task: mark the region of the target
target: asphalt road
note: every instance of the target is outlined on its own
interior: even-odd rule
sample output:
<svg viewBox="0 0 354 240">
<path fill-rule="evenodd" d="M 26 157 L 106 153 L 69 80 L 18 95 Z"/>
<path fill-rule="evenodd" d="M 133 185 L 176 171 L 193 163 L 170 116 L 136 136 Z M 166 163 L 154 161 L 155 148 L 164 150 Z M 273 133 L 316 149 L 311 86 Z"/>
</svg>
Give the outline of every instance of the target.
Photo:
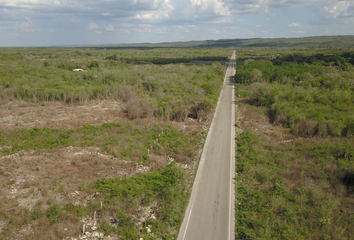
<svg viewBox="0 0 354 240">
<path fill-rule="evenodd" d="M 224 81 L 223 89 L 219 98 L 215 113 L 208 133 L 194 183 L 191 196 L 177 240 L 229 240 L 234 239 L 234 230 L 235 224 L 234 203 L 235 195 L 234 190 L 235 162 L 235 139 L 234 84 L 235 64 L 235 52 L 234 52 L 228 66 Z"/>
</svg>

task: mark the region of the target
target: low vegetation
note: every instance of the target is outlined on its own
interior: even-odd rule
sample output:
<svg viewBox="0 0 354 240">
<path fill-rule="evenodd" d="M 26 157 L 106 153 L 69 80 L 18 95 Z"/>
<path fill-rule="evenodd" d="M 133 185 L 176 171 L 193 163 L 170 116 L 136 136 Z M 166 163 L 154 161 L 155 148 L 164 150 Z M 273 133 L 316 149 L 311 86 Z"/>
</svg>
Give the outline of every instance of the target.
<svg viewBox="0 0 354 240">
<path fill-rule="evenodd" d="M 56 148 L 61 148 L 70 146 L 79 147 L 89 147 L 93 146 L 98 147 L 115 157 L 137 160 L 141 159 L 149 150 L 163 156 L 168 154 L 183 155 L 192 158 L 196 150 L 196 146 L 201 142 L 202 138 L 199 131 L 194 131 L 187 135 L 168 124 L 162 124 L 162 125 L 138 123 L 133 124 L 127 123 L 112 122 L 103 124 L 99 126 L 86 125 L 75 129 L 57 129 L 41 128 L 24 129 L 12 131 L 0 131 L 0 145 L 9 147 L 3 148 L 0 152 L 4 155 L 8 155 L 23 150 L 30 149 L 38 151 L 43 151 Z M 158 138 L 158 142 L 154 141 Z"/>
<path fill-rule="evenodd" d="M 267 53 L 259 51 L 253 59 L 248 57 L 240 60 L 235 78 L 238 83 L 236 91 L 240 97 L 240 103 L 267 117 L 278 133 L 274 134 L 269 131 L 248 130 L 237 137 L 236 184 L 236 239 L 350 239 L 354 237 L 352 229 L 354 228 L 353 214 L 353 182 L 354 137 L 353 133 L 354 73 L 351 58 L 353 50 L 321 50 L 324 54 L 319 54 L 320 50 L 300 50 L 286 55 L 267 49 Z"/>
<path fill-rule="evenodd" d="M 330 54 L 331 55 L 318 54 L 306 56 L 300 54 L 288 55 L 283 57 L 279 56 L 271 61 L 267 60 L 255 61 L 246 61 L 237 67 L 236 82 L 248 85 L 246 95 L 250 96 L 254 105 L 265 106 L 269 108 L 269 116 L 274 125 L 281 124 L 292 129 L 294 134 L 311 137 L 312 136 L 350 136 L 354 134 L 354 72 L 351 58 L 354 52 L 345 52 L 340 55 Z"/>
<path fill-rule="evenodd" d="M 0 239 L 66 239 L 77 238 L 85 230 L 89 235 L 99 230 L 101 238 L 111 236 L 121 239 L 176 239 L 177 235 L 189 197 L 194 170 L 205 136 L 205 128 L 216 104 L 223 81 L 225 62 L 231 53 L 230 49 L 161 49 L 139 50 L 135 49 L 113 50 L 78 48 L 16 48 L 12 49 L 0 49 L 0 104 L 7 107 L 0 117 L 6 117 L 6 112 L 12 111 L 9 102 L 31 102 L 31 106 L 44 107 L 51 102 L 60 101 L 61 105 L 82 106 L 90 101 L 116 101 L 120 109 L 110 109 L 112 115 L 121 120 L 94 125 L 87 125 L 78 118 L 72 126 L 68 120 L 65 124 L 68 128 L 61 127 L 61 121 L 55 127 L 33 127 L 21 128 L 12 120 L 5 130 L 0 129 L 0 178 L 7 180 L 0 183 Z M 47 114 L 56 114 L 54 109 Z M 29 121 L 20 116 L 23 122 Z"/>
<path fill-rule="evenodd" d="M 128 240 L 143 237 L 146 239 L 155 239 L 158 237 L 165 239 L 176 239 L 176 233 L 183 219 L 183 212 L 188 202 L 189 193 L 186 175 L 183 169 L 174 162 L 166 167 L 150 173 L 145 173 L 125 179 L 118 178 L 114 179 L 99 179 L 86 190 L 101 192 L 103 196 L 100 202 L 96 201 L 87 206 L 79 206 L 71 202 L 67 202 L 64 206 L 49 203 L 48 209 L 42 206 L 47 204 L 39 201 L 32 210 L 15 208 L 16 209 L 11 211 L 3 210 L 3 216 L 7 221 L 6 227 L 1 234 L 1 239 L 10 239 L 17 234 L 18 230 L 22 229 L 30 224 L 30 230 L 25 236 L 21 235 L 16 235 L 23 239 L 63 239 L 68 235 L 79 234 L 82 227 L 80 220 L 87 216 L 96 216 L 99 226 L 98 230 L 103 232 L 104 236 L 112 235 L 117 235 L 122 239 Z M 138 222 L 135 216 L 141 214 L 141 207 L 145 207 L 153 204 L 154 218 L 146 219 L 142 225 L 137 225 Z M 73 229 L 69 232 L 65 232 L 64 227 L 69 228 L 71 226 L 78 226 L 78 229 Z M 149 225 L 155 236 L 151 236 L 146 230 Z M 108 219 L 107 216 L 113 217 L 113 221 Z"/>
<path fill-rule="evenodd" d="M 224 62 L 231 51 L 223 49 L 204 50 L 198 49 L 192 51 L 168 49 L 162 50 L 109 50 L 79 49 L 63 49 L 1 49 L 0 54 L 0 101 L 5 102 L 11 99 L 19 99 L 32 102 L 59 101 L 67 103 L 84 102 L 100 99 L 112 99 L 127 102 L 127 111 L 131 119 L 154 116 L 164 119 L 171 120 L 184 121 L 189 114 L 193 118 L 206 116 L 215 105 L 223 78 Z M 207 60 L 208 65 L 197 64 L 193 65 L 181 64 L 192 60 Z M 83 69 L 83 71 L 73 72 L 73 69 Z"/>
<path fill-rule="evenodd" d="M 354 140 L 348 141 L 340 139 L 328 139 L 317 141 L 298 141 L 290 145 L 283 144 L 278 146 L 269 138 L 251 132 L 247 132 L 238 136 L 237 165 L 237 199 L 236 203 L 237 215 L 236 232 L 237 239 L 348 239 L 354 238 L 352 230 L 354 226 L 354 221 L 352 216 L 353 208 L 352 204 L 353 198 L 353 176 Z"/>
</svg>

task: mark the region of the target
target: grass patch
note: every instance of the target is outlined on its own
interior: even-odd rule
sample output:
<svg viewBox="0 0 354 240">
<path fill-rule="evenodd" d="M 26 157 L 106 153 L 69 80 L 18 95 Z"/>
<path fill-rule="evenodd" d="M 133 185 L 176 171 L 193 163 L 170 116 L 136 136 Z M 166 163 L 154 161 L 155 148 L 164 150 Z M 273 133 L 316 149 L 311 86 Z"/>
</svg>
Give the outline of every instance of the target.
<svg viewBox="0 0 354 240">
<path fill-rule="evenodd" d="M 115 211 L 119 216 L 119 223 L 114 227 L 107 225 L 101 229 L 107 234 L 112 231 L 117 231 L 121 233 L 123 239 L 131 239 L 138 236 L 143 237 L 148 236 L 144 229 L 139 230 L 138 226 L 133 218 L 129 217 L 139 206 L 149 206 L 153 201 L 156 208 L 156 220 L 148 219 L 145 224 L 152 225 L 152 230 L 156 237 L 163 237 L 163 239 L 172 239 L 178 236 L 170 231 L 171 228 L 178 229 L 183 220 L 183 213 L 182 209 L 185 209 L 188 203 L 189 193 L 187 189 L 185 172 L 176 164 L 172 163 L 166 167 L 158 170 L 152 173 L 146 173 L 126 179 L 116 178 L 118 179 L 98 179 L 95 185 L 97 189 L 105 193 L 105 201 L 106 211 L 110 212 Z M 120 205 L 120 209 L 115 209 L 116 205 Z"/>
<path fill-rule="evenodd" d="M 64 129 L 56 129 L 40 128 L 24 129 L 12 131 L 0 131 L 0 143 L 12 146 L 1 150 L 0 151 L 4 156 L 10 154 L 27 149 L 31 149 L 39 151 L 70 146 L 84 147 L 93 146 L 99 147 L 116 157 L 147 160 L 146 153 L 152 147 L 151 151 L 160 155 L 169 154 L 183 154 L 191 158 L 195 150 L 202 137 L 198 131 L 194 131 L 188 135 L 168 124 L 156 125 L 152 124 L 148 125 L 144 123 L 130 124 L 132 123 L 119 123 L 113 122 L 103 124 L 99 126 L 88 125 L 70 130 Z"/>
</svg>

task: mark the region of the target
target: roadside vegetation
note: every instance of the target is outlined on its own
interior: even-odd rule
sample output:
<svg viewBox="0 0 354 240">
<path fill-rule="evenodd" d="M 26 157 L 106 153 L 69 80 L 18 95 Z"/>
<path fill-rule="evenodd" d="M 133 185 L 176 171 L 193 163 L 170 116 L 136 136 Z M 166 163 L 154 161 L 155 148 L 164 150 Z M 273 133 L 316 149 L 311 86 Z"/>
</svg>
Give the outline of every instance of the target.
<svg viewBox="0 0 354 240">
<path fill-rule="evenodd" d="M 236 239 L 352 239 L 354 224 L 353 216 L 354 184 L 353 178 L 354 166 L 354 88 L 353 49 L 283 49 L 265 49 L 240 49 L 238 65 L 236 75 L 236 93 L 240 98 L 240 103 L 266 117 L 278 132 L 277 134 L 249 129 L 237 136 L 236 191 Z"/>
<path fill-rule="evenodd" d="M 195 168 L 206 132 L 200 126 L 207 126 L 210 117 L 213 112 L 222 86 L 226 62 L 232 50 L 222 48 L 208 49 L 159 49 L 139 50 L 135 49 L 111 50 L 80 48 L 0 48 L 0 105 L 4 106 L 11 101 L 25 101 L 43 106 L 48 102 L 58 101 L 71 106 L 102 100 L 116 101 L 124 106 L 123 121 L 108 122 L 98 125 L 85 125 L 62 128 L 35 127 L 19 129 L 0 130 L 0 176 L 8 180 L 0 183 L 0 239 L 66 239 L 77 238 L 85 229 L 90 234 L 97 230 L 102 234 L 100 238 L 112 236 L 122 239 L 176 239 L 189 196 Z M 68 161 L 57 157 L 76 153 L 76 160 Z M 198 127 L 183 130 L 187 122 L 196 123 Z M 110 172 L 109 176 L 99 175 L 99 172 Z M 48 165 L 58 166 L 55 172 Z M 88 170 L 97 168 L 97 172 L 92 171 L 84 175 Z M 74 152 L 75 148 L 89 152 Z M 41 173 L 42 180 L 35 177 Z M 28 158 L 24 158 L 26 154 L 32 154 Z M 32 204 L 31 195 L 36 202 Z M 21 173 L 14 173 L 22 168 Z M 78 179 L 79 172 L 83 178 Z M 7 112 L 12 110 L 6 106 Z"/>
</svg>

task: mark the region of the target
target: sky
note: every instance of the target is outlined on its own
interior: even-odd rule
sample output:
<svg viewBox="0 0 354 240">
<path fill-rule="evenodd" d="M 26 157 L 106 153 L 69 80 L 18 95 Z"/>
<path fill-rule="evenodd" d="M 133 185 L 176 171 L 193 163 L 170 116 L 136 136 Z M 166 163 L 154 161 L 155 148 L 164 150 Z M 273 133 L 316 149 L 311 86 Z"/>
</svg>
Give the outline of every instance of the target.
<svg viewBox="0 0 354 240">
<path fill-rule="evenodd" d="M 0 0 L 0 47 L 15 46 L 45 46 L 95 44 L 141 43 L 148 42 L 153 43 L 201 40 L 263 38 L 279 38 L 334 35 L 354 35 L 354 0 L 345 1 L 339 0 L 98 0 Z"/>
</svg>

